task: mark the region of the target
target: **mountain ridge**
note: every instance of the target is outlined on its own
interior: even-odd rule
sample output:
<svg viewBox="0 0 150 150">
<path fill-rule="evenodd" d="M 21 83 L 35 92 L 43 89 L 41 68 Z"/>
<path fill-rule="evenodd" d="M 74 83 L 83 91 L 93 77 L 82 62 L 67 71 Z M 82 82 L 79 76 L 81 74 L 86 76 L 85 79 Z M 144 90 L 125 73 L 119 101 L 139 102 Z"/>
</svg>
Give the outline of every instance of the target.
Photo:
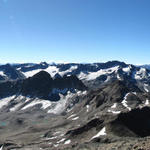
<svg viewBox="0 0 150 150">
<path fill-rule="evenodd" d="M 129 149 L 134 149 L 138 150 L 144 141 L 150 142 L 150 131 L 148 118 L 150 113 L 150 70 L 121 62 L 115 61 L 106 63 L 86 64 L 49 64 L 45 63 L 35 64 L 28 64 L 14 65 L 13 69 L 23 74 L 25 78 L 11 78 L 0 82 L 0 135 L 0 145 L 6 142 L 5 149 L 27 149 L 31 150 L 34 149 L 38 150 L 43 149 L 48 150 L 52 149 L 57 150 L 79 149 L 92 150 L 102 149 L 102 150 L 115 148 L 120 150 Z M 149 146 L 150 145 L 146 144 L 142 147 Z M 5 74 L 5 72 L 0 74 Z"/>
</svg>

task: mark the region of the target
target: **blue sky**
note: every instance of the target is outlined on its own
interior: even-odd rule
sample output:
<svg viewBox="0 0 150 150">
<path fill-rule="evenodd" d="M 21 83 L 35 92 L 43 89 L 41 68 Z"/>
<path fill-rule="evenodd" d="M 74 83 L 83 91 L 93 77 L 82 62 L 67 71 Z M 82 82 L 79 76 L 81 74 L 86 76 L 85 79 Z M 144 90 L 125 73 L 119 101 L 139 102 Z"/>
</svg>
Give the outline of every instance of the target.
<svg viewBox="0 0 150 150">
<path fill-rule="evenodd" d="M 38 62 L 42 61 L 53 62 L 103 62 L 111 60 L 117 60 L 124 61 L 128 63 L 139 64 L 150 64 L 150 1 L 148 0 L 0 0 L 0 63 L 13 62 Z"/>
</svg>

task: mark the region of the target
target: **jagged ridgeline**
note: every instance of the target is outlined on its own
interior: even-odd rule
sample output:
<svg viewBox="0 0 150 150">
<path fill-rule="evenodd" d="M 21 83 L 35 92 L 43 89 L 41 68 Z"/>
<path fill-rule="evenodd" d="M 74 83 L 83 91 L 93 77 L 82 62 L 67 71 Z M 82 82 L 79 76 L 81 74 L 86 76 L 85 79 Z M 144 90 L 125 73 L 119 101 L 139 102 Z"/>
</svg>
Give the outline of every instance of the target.
<svg viewBox="0 0 150 150">
<path fill-rule="evenodd" d="M 150 71 L 148 66 L 136 66 L 117 61 L 112 61 L 104 63 L 82 64 L 75 63 L 61 64 L 49 64 L 45 62 L 38 64 L 31 63 L 25 64 L 9 64 L 0 66 L 0 134 L 0 145 L 3 145 L 5 149 L 27 149 L 31 150 L 34 149 L 38 150 L 43 149 L 47 150 L 51 149 L 64 150 L 77 150 L 95 150 L 99 149 L 103 150 L 116 148 L 117 149 L 138 149 L 141 147 L 149 148 L 147 143 L 150 143 L 150 128 L 149 124 L 150 112 L 150 106 L 149 102 L 150 98 Z"/>
</svg>

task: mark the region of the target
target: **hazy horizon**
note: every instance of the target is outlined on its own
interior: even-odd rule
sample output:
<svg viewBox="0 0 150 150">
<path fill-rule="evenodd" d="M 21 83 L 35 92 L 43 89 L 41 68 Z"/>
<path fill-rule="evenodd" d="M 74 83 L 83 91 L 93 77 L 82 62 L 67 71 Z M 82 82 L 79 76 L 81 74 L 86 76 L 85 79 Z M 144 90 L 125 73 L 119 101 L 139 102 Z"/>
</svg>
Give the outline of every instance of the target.
<svg viewBox="0 0 150 150">
<path fill-rule="evenodd" d="M 40 62 L 44 61 L 49 62 L 84 62 L 88 63 L 93 62 L 105 62 L 113 60 L 123 61 L 129 64 L 150 64 L 149 58 L 150 52 L 150 29 L 149 31 L 150 21 L 149 16 L 150 12 L 149 5 L 150 1 L 146 0 L 121 0 L 93 0 L 95 1 L 87 0 L 78 0 L 74 1 L 66 0 L 59 1 L 59 0 L 9 0 L 0 0 L 0 42 L 1 40 L 0 49 L 1 54 L 0 63 L 15 63 Z"/>
<path fill-rule="evenodd" d="M 101 63 L 105 63 L 115 61 L 124 62 L 126 64 L 138 66 L 150 65 L 150 63 L 148 64 L 138 64 L 128 63 L 124 61 L 114 60 L 108 60 L 110 61 L 106 61 L 92 62 L 65 62 L 61 61 L 57 62 L 51 61 L 46 61 L 32 62 L 10 62 L 0 63 L 0 65 L 4 65 L 8 64 L 12 65 L 19 64 L 39 64 L 45 62 L 48 64 L 92 64 Z"/>
</svg>

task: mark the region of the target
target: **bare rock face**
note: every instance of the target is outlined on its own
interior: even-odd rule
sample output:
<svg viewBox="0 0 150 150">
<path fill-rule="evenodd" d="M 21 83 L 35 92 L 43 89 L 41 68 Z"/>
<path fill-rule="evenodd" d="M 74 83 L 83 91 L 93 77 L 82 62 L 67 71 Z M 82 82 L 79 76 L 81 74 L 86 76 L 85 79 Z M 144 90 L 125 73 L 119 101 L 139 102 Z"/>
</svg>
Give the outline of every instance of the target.
<svg viewBox="0 0 150 150">
<path fill-rule="evenodd" d="M 0 146 L 2 146 L 4 150 L 16 149 L 17 150 L 68 150 L 107 150 L 105 149 L 127 150 L 140 149 L 141 147 L 145 150 L 150 148 L 148 143 L 150 143 L 150 100 L 149 86 L 150 76 L 149 78 L 150 71 L 142 68 L 116 61 L 111 62 L 91 64 L 52 64 L 50 65 L 46 63 L 36 64 L 25 64 L 10 66 L 19 71 L 15 72 L 26 75 L 30 75 L 27 73 L 33 73 L 36 69 L 40 70 L 38 73 L 28 78 L 20 78 L 16 77 L 10 80 L 5 80 L 5 82 L 0 82 Z M 6 69 L 2 71 L 0 77 L 5 78 Z"/>
<path fill-rule="evenodd" d="M 94 119 L 93 119 L 86 124 L 81 127 L 78 128 L 73 130 L 69 130 L 66 134 L 66 135 L 70 135 L 71 137 L 74 136 L 85 133 L 86 132 L 93 128 L 95 128 L 99 126 L 103 123 L 103 120 L 101 120 L 97 118 L 96 118 Z"/>
<path fill-rule="evenodd" d="M 150 109 L 149 107 L 145 107 L 140 109 L 141 108 L 133 109 L 132 111 L 125 113 L 123 113 L 119 114 L 116 120 L 112 122 L 112 125 L 114 125 L 119 128 L 119 126 L 122 126 L 122 129 L 118 132 L 120 135 L 123 130 L 123 128 L 127 128 L 128 130 L 129 131 L 133 133 L 137 136 L 142 137 L 150 136 L 150 119 L 149 121 L 150 113 Z M 132 136 L 132 134 L 130 135 L 128 131 L 128 136 Z M 122 134 L 122 136 L 124 136 L 127 134 Z"/>
<path fill-rule="evenodd" d="M 49 73 L 45 72 L 46 71 L 42 71 L 38 73 L 34 75 L 35 76 L 23 80 L 11 81 L 0 83 L 0 88 L 1 90 L 0 97 L 5 97 L 5 96 L 18 94 L 26 96 L 29 95 L 32 97 L 39 97 L 45 99 L 51 99 L 50 94 L 50 92 L 54 89 L 58 89 L 62 90 L 65 89 L 76 90 L 74 89 L 80 90 L 82 91 L 87 89 L 85 85 L 75 76 L 74 75 L 70 76 L 65 76 L 61 78 L 52 79 Z"/>
<path fill-rule="evenodd" d="M 12 66 L 9 64 L 5 64 L 7 65 L 2 65 L 0 66 L 0 70 L 2 73 L 0 76 L 0 81 L 15 80 L 21 79 L 25 79 L 25 77 L 22 72 L 21 72 L 17 70 Z"/>
</svg>

